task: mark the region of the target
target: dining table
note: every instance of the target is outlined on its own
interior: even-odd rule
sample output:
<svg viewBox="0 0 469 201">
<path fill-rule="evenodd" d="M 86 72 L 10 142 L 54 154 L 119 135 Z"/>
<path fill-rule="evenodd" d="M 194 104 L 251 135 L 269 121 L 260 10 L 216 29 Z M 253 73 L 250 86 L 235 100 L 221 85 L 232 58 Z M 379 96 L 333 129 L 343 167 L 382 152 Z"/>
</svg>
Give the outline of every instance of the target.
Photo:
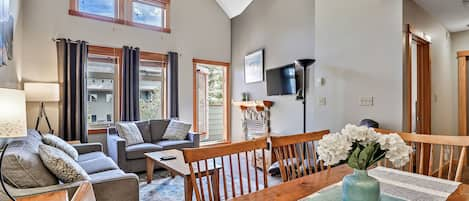
<svg viewBox="0 0 469 201">
<path fill-rule="evenodd" d="M 232 201 L 295 201 L 303 199 L 327 187 L 342 181 L 343 177 L 353 173 L 353 169 L 344 164 L 339 166 L 333 167 L 323 171 L 309 175 L 274 186 L 269 187 L 256 192 L 233 198 Z M 469 201 L 469 185 L 461 183 L 453 193 L 449 196 L 447 200 L 452 201 Z"/>
</svg>

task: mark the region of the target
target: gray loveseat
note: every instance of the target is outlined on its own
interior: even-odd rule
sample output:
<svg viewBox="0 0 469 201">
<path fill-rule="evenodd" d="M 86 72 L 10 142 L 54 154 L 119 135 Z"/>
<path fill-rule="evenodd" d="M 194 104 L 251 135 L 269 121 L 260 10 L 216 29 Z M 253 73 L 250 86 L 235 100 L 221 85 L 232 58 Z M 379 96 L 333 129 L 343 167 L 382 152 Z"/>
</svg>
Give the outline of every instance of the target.
<svg viewBox="0 0 469 201">
<path fill-rule="evenodd" d="M 146 170 L 146 161 L 144 153 L 173 149 L 194 148 L 199 147 L 200 139 L 198 134 L 189 132 L 185 140 L 163 140 L 163 135 L 171 120 L 151 120 L 147 121 L 141 121 L 135 122 L 141 133 L 145 143 L 127 146 L 125 140 L 119 136 L 115 127 L 109 127 L 107 133 L 108 152 L 110 156 L 119 166 L 121 168 L 127 172 L 142 172 Z M 158 168 L 156 165 L 154 169 Z"/>
<path fill-rule="evenodd" d="M 126 173 L 120 169 L 113 161 L 102 152 L 102 145 L 99 143 L 90 143 L 86 144 L 81 144 L 73 145 L 79 154 L 78 164 L 87 172 L 90 177 L 97 200 L 98 201 L 139 201 L 139 184 L 137 175 L 130 173 Z M 38 153 L 38 146 L 42 143 L 40 134 L 33 130 L 28 130 L 28 136 L 24 138 L 18 139 L 10 143 L 4 158 L 3 165 L 4 176 L 13 178 L 28 177 L 38 179 L 38 175 L 49 174 L 43 165 Z M 18 188 L 12 185 L 6 185 L 12 195 L 16 197 L 20 197 L 48 192 L 63 190 L 67 190 L 69 195 L 73 195 L 82 182 L 76 182 L 72 183 L 60 183 L 55 185 L 32 188 Z M 2 190 L 0 193 L 0 200 L 8 200 Z M 45 173 L 40 171 L 46 171 Z"/>
</svg>

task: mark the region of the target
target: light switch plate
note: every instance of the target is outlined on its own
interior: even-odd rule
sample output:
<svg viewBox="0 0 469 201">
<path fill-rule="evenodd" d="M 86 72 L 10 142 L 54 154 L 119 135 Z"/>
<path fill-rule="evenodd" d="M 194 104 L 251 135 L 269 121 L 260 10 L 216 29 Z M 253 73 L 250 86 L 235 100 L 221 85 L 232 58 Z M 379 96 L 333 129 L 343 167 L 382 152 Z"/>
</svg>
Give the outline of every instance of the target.
<svg viewBox="0 0 469 201">
<path fill-rule="evenodd" d="M 360 106 L 373 106 L 374 104 L 374 97 L 372 96 L 362 96 L 364 97 L 360 97 Z"/>
<path fill-rule="evenodd" d="M 319 97 L 319 105 L 322 105 L 323 106 L 327 104 L 327 102 L 326 97 Z"/>
</svg>

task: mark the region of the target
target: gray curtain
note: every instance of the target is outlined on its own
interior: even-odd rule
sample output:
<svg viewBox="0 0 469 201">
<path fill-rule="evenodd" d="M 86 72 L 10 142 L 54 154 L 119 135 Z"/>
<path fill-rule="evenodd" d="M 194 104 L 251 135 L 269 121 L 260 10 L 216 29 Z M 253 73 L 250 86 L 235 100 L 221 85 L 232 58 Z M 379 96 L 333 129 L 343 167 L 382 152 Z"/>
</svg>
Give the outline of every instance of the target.
<svg viewBox="0 0 469 201">
<path fill-rule="evenodd" d="M 140 117 L 139 110 L 139 72 L 140 52 L 139 48 L 136 48 L 124 46 L 123 48 L 122 67 L 122 81 L 121 79 L 122 87 L 122 91 L 121 98 L 122 96 L 121 107 L 121 121 L 138 121 Z"/>
<path fill-rule="evenodd" d="M 86 41 L 72 41 L 69 39 L 58 39 L 56 43 L 58 60 L 59 76 L 59 82 L 61 85 L 61 95 L 59 125 L 59 134 L 64 140 L 71 141 L 78 140 L 84 143 L 88 142 L 87 119 L 87 93 L 86 70 L 88 49 Z"/>
<path fill-rule="evenodd" d="M 168 102 L 169 100 L 169 117 L 172 118 L 178 119 L 179 117 L 179 109 L 178 88 L 178 53 L 174 52 L 169 52 L 168 55 L 168 86 L 169 94 L 168 92 L 169 97 Z"/>
</svg>

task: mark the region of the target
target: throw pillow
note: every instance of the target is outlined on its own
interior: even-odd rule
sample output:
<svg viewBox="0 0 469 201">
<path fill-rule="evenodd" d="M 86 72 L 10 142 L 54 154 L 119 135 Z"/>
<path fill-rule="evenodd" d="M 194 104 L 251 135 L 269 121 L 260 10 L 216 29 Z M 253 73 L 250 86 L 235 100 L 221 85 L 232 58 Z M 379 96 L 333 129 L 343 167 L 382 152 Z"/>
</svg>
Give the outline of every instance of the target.
<svg viewBox="0 0 469 201">
<path fill-rule="evenodd" d="M 126 140 L 126 142 L 127 146 L 131 145 L 144 143 L 144 141 L 141 133 L 135 123 L 131 122 L 121 122 L 116 124 L 116 128 L 119 136 Z"/>
<path fill-rule="evenodd" d="M 23 189 L 28 188 L 44 187 L 58 184 L 59 182 L 55 175 L 48 170 L 48 169 L 43 163 L 39 155 L 38 150 L 39 144 L 36 149 L 29 141 L 25 140 L 19 140 L 10 143 L 6 151 L 3 159 L 2 168 L 2 172 L 4 177 L 9 184 L 17 188 Z"/>
<path fill-rule="evenodd" d="M 42 140 L 44 144 L 46 144 L 59 149 L 66 153 L 73 159 L 76 161 L 78 160 L 78 155 L 79 157 L 78 151 L 71 145 L 62 139 L 54 135 L 50 134 L 45 134 L 47 135 L 44 135 Z"/>
<path fill-rule="evenodd" d="M 39 154 L 45 166 L 58 178 L 65 183 L 71 183 L 86 180 L 90 180 L 90 178 L 83 168 L 74 160 L 67 154 L 61 150 L 48 145 L 39 145 Z"/>
<path fill-rule="evenodd" d="M 184 122 L 173 120 L 169 123 L 169 124 L 163 136 L 163 139 L 170 140 L 185 140 L 189 131 L 192 125 Z"/>
</svg>

